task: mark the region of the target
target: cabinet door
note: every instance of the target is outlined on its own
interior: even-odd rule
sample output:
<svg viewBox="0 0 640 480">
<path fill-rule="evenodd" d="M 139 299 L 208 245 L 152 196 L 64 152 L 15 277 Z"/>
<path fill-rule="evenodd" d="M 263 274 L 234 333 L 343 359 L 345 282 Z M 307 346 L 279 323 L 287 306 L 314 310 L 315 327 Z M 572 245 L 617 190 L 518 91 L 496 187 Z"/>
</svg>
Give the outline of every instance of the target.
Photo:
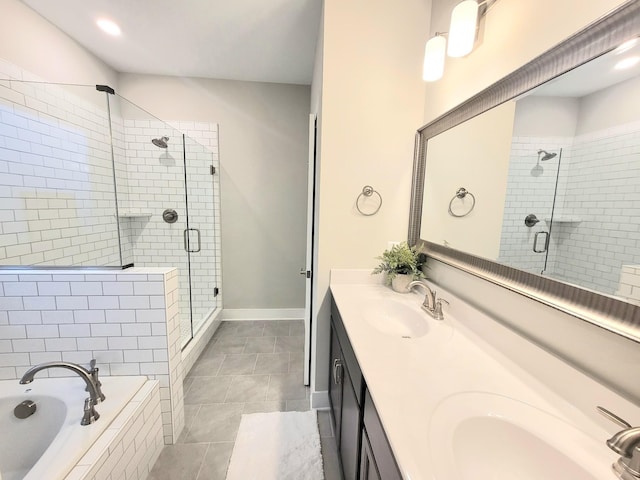
<svg viewBox="0 0 640 480">
<path fill-rule="evenodd" d="M 359 480 L 381 480 L 369 442 L 366 431 L 363 431 L 362 438 L 362 443 L 360 465 L 360 473 Z"/>
<path fill-rule="evenodd" d="M 343 370 L 344 372 L 342 352 L 335 333 L 332 326 L 331 331 L 330 358 L 329 373 L 329 397 L 331 409 L 331 416 L 333 423 L 335 438 L 338 449 L 340 445 L 340 438 L 342 410 Z"/>
<path fill-rule="evenodd" d="M 344 478 L 346 480 L 356 480 L 357 478 L 360 455 L 359 449 L 360 445 L 361 419 L 359 405 L 349 375 L 349 370 L 345 368 L 344 371 L 341 426 L 341 437 L 339 450 L 342 463 Z"/>
<path fill-rule="evenodd" d="M 364 417 L 363 421 L 372 454 L 375 459 L 375 463 L 381 478 L 385 480 L 402 480 L 402 476 L 400 472 L 378 415 L 377 411 L 368 390 L 365 395 Z"/>
</svg>

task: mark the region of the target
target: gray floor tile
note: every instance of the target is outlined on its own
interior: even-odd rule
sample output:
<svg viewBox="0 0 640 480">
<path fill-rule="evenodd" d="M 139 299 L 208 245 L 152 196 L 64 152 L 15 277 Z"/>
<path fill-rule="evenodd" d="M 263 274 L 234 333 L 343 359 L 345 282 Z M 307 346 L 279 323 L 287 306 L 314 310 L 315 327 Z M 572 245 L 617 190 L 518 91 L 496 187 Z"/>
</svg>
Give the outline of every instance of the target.
<svg viewBox="0 0 640 480">
<path fill-rule="evenodd" d="M 184 381 L 185 407 L 185 427 L 176 445 L 166 446 L 149 477 L 150 480 L 224 480 L 242 414 L 279 411 L 309 410 L 309 389 L 303 385 L 303 322 L 296 320 L 274 321 L 222 322 L 216 333 Z M 328 411 L 318 411 L 318 419 L 324 459 L 325 480 L 340 480 L 339 465 Z"/>
<path fill-rule="evenodd" d="M 183 394 L 186 395 L 187 391 L 188 391 L 192 384 L 194 379 L 191 377 L 185 377 L 184 381 L 183 382 Z"/>
<path fill-rule="evenodd" d="M 193 424 L 185 436 L 185 441 L 189 443 L 214 442 L 234 442 L 239 425 L 243 407 L 243 404 L 214 404 L 210 405 L 203 405 L 194 420 Z"/>
<path fill-rule="evenodd" d="M 272 354 L 257 354 L 257 359 L 254 371 L 255 374 L 270 374 L 289 373 L 289 369 L 290 357 L 289 353 L 276 353 Z"/>
<path fill-rule="evenodd" d="M 248 321 L 244 322 L 240 322 L 237 331 L 237 336 L 254 337 L 258 337 L 263 336 L 264 328 L 264 323 L 260 321 Z"/>
<path fill-rule="evenodd" d="M 287 337 L 276 337 L 275 353 L 292 352 L 304 352 L 304 336 L 289 336 Z"/>
<path fill-rule="evenodd" d="M 263 413 L 285 411 L 286 407 L 286 402 L 282 401 L 266 401 L 262 402 L 254 402 L 244 403 L 243 414 L 259 413 Z"/>
<path fill-rule="evenodd" d="M 225 354 L 215 353 L 205 357 L 199 358 L 194 364 L 187 376 L 187 377 L 202 376 L 216 376 L 221 365 L 225 357 Z"/>
<path fill-rule="evenodd" d="M 228 354 L 238 354 L 243 352 L 245 345 L 247 340 L 246 337 L 222 337 L 217 339 L 214 343 L 207 348 L 206 353 L 209 354 L 217 354 L 221 353 Z"/>
<path fill-rule="evenodd" d="M 201 405 L 199 404 L 192 405 L 190 404 L 185 404 L 184 408 L 185 418 L 185 429 L 188 429 L 191 425 L 197 414 L 200 409 Z"/>
<path fill-rule="evenodd" d="M 303 319 L 298 321 L 295 321 L 291 323 L 289 336 L 304 336 L 305 331 L 305 327 Z"/>
<path fill-rule="evenodd" d="M 217 328 L 213 338 L 215 339 L 220 338 L 232 336 L 237 336 L 237 328 L 240 322 L 223 321 L 218 328 Z"/>
<path fill-rule="evenodd" d="M 332 437 L 334 436 L 331 419 L 331 415 L 329 410 L 318 410 L 317 413 L 319 432 L 321 437 Z"/>
<path fill-rule="evenodd" d="M 290 325 L 288 321 L 278 321 L 274 320 L 266 323 L 264 327 L 264 331 L 263 336 L 289 336 Z"/>
<path fill-rule="evenodd" d="M 163 449 L 159 457 L 149 475 L 147 480 L 173 480 L 177 479 L 186 480 L 196 480 L 199 472 L 204 460 L 208 445 L 204 444 L 193 445 L 179 444 L 173 445 L 166 445 Z"/>
<path fill-rule="evenodd" d="M 334 437 L 323 437 L 321 440 L 321 448 L 323 460 L 324 476 L 325 480 L 341 480 L 340 466 Z"/>
<path fill-rule="evenodd" d="M 234 442 L 221 442 L 217 443 L 210 443 L 203 462 L 202 467 L 196 480 L 225 480 L 230 458 L 233 450 Z"/>
<path fill-rule="evenodd" d="M 227 354 L 219 371 L 219 375 L 239 375 L 252 374 L 256 364 L 257 354 Z"/>
<path fill-rule="evenodd" d="M 264 336 L 262 337 L 248 337 L 245 345 L 243 353 L 274 353 L 276 337 L 274 336 Z"/>
<path fill-rule="evenodd" d="M 196 404 L 219 403 L 224 402 L 231 381 L 231 377 L 193 377 L 197 378 L 185 395 L 185 404 Z"/>
<path fill-rule="evenodd" d="M 308 388 L 304 386 L 298 375 L 293 374 L 278 374 L 270 376 L 269 388 L 267 394 L 267 400 L 295 400 L 308 398 Z"/>
<path fill-rule="evenodd" d="M 243 375 L 241 376 L 226 377 L 232 379 L 225 401 L 226 403 L 243 402 L 259 402 L 267 400 L 266 395 L 270 380 L 268 375 Z M 277 398 L 272 400 L 281 400 Z"/>
<path fill-rule="evenodd" d="M 286 400 L 286 411 L 306 411 L 310 410 L 310 400 L 306 398 L 305 399 L 295 400 Z"/>
</svg>

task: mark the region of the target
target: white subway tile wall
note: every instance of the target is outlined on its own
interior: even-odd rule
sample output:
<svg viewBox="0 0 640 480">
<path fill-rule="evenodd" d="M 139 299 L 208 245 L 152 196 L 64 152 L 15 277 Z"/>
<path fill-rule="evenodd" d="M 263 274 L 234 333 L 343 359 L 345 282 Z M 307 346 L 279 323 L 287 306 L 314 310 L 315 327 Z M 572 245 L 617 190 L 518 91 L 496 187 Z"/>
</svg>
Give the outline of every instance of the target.
<svg viewBox="0 0 640 480">
<path fill-rule="evenodd" d="M 628 301 L 637 305 L 640 305 L 640 265 L 624 265 L 621 271 L 618 289 L 614 294 L 624 298 Z"/>
<path fill-rule="evenodd" d="M 215 298 L 214 289 L 221 286 L 220 188 L 218 174 L 210 175 L 211 166 L 219 172 L 217 124 L 188 121 L 172 121 L 173 127 L 144 113 L 149 119 L 123 120 L 123 112 L 138 115 L 143 111 L 116 95 L 109 95 L 111 125 L 107 113 L 106 93 L 96 91 L 93 86 L 63 87 L 47 84 L 9 63 L 0 60 L 0 265 L 84 265 L 101 266 L 133 263 L 137 266 L 177 266 L 180 274 L 180 305 L 182 346 L 186 344 L 221 305 L 221 297 Z M 189 239 L 192 250 L 199 243 L 199 252 L 190 253 L 190 266 L 184 244 L 187 206 L 190 218 L 190 229 Z M 170 225 L 161 219 L 165 207 L 178 211 L 179 221 Z M 168 149 L 160 149 L 151 143 L 151 139 L 169 136 Z M 108 307 L 109 298 L 92 299 Z M 40 83 L 11 81 L 33 79 Z M 185 177 L 188 188 L 185 196 Z"/>
<path fill-rule="evenodd" d="M 530 172 L 537 157 L 536 153 L 539 148 L 556 152 L 562 147 L 562 163 L 546 272 L 552 277 L 609 294 L 619 292 L 624 265 L 633 263 L 640 255 L 640 121 L 570 138 L 514 138 L 500 254 L 498 260 L 540 274 L 543 255 L 532 253 L 534 232 L 549 229 L 549 224 L 542 219 L 550 217 L 557 158 L 541 164 L 546 171 L 542 177 L 531 177 Z M 533 212 L 542 220 L 535 228 L 524 227 L 524 216 Z M 543 188 L 537 184 L 546 176 L 548 169 L 552 176 Z"/>
<path fill-rule="evenodd" d="M 0 278 L 0 349 L 0 379 L 18 379 L 30 366 L 49 361 L 66 361 L 87 365 L 92 358 L 96 359 L 102 375 L 143 375 L 159 381 L 163 421 L 163 433 L 166 443 L 173 443 L 184 426 L 183 385 L 184 371 L 182 363 L 178 300 L 178 274 L 176 268 L 134 269 L 123 271 L 82 271 L 59 273 L 55 271 L 0 271 Z M 68 371 L 61 369 L 50 369 L 37 374 L 43 376 L 69 376 Z"/>
<path fill-rule="evenodd" d="M 537 233 L 549 230 L 549 221 L 551 217 L 560 148 L 562 150 L 561 177 L 565 177 L 570 159 L 570 148 L 572 137 L 513 137 L 512 142 L 504 213 L 502 227 L 500 251 L 498 261 L 532 273 L 540 274 L 544 267 L 545 253 L 533 253 L 534 238 Z M 538 152 L 541 149 L 559 154 L 554 159 L 538 163 Z M 524 220 L 528 214 L 534 214 L 539 221 L 534 227 L 526 227 Z M 544 234 L 540 234 L 537 249 L 541 250 L 544 243 Z"/>
<path fill-rule="evenodd" d="M 33 77 L 0 60 L 0 265 L 75 265 L 96 266 L 119 265 L 120 261 L 111 162 L 111 150 L 105 93 L 96 91 L 92 86 L 73 86 L 61 87 L 44 83 L 17 81 Z"/>
</svg>

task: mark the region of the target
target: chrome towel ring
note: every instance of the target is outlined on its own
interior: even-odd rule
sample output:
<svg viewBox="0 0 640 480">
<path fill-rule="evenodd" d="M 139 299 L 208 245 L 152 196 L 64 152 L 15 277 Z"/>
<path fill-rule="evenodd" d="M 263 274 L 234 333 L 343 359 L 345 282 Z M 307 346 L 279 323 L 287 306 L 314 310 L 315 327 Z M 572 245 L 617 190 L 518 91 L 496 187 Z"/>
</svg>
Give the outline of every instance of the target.
<svg viewBox="0 0 640 480">
<path fill-rule="evenodd" d="M 376 214 L 380 209 L 382 205 L 382 198 L 379 192 L 378 192 L 369 185 L 365 185 L 362 190 L 362 191 L 358 196 L 356 200 L 356 207 L 359 213 L 365 216 L 371 216 Z M 377 208 L 370 212 L 366 212 L 362 210 L 360 204 L 361 200 L 365 200 L 368 198 L 373 196 L 374 194 L 378 197 L 379 201 Z"/>
<path fill-rule="evenodd" d="M 460 218 L 467 215 L 474 209 L 476 201 L 474 195 L 463 187 L 460 187 L 456 192 L 454 196 L 449 203 L 448 212 L 451 216 Z M 452 205 L 455 199 L 464 199 L 468 195 L 471 197 L 472 201 L 471 205 L 468 210 L 468 211 L 462 214 L 457 214 L 452 211 Z"/>
</svg>

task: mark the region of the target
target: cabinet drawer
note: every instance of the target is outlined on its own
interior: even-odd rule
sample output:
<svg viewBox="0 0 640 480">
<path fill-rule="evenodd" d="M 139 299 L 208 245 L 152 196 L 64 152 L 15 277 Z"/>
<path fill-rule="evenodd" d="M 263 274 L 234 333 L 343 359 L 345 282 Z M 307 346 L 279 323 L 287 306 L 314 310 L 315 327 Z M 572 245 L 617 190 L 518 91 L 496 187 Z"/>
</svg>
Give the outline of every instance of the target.
<svg viewBox="0 0 640 480">
<path fill-rule="evenodd" d="M 364 385 L 362 373 L 354 352 L 349 340 L 340 315 L 334 300 L 332 298 L 331 311 L 331 320 L 341 348 L 345 365 L 349 372 L 355 394 L 359 405 L 362 406 Z"/>
<path fill-rule="evenodd" d="M 379 472 L 380 478 L 387 480 L 402 480 L 402 476 L 400 472 L 389 444 L 378 415 L 368 390 L 365 395 L 364 416 L 364 426 L 370 445 L 372 455 L 375 459 L 375 464 Z"/>
</svg>

